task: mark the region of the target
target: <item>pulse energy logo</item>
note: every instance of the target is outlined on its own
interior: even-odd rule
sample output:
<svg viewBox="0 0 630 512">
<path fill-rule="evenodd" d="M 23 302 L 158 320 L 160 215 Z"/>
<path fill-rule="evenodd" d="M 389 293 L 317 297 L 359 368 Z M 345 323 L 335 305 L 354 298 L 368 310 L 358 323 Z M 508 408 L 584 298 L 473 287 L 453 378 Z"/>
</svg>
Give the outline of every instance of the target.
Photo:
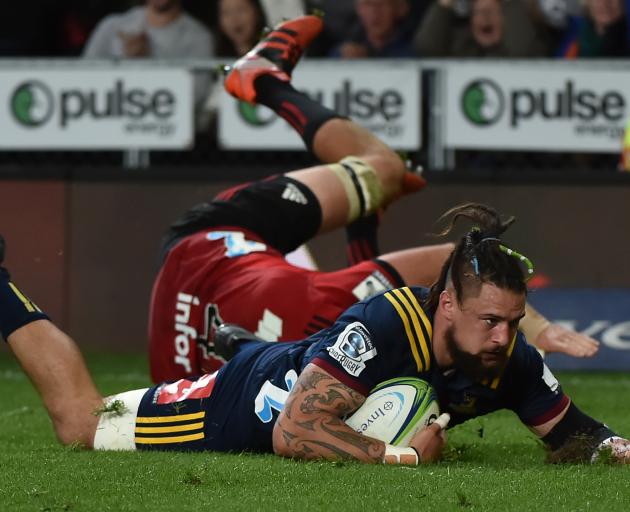
<svg viewBox="0 0 630 512">
<path fill-rule="evenodd" d="M 124 80 L 117 80 L 108 88 L 62 88 L 53 92 L 52 88 L 40 81 L 31 80 L 19 84 L 12 93 L 10 101 L 11 111 L 15 120 L 24 127 L 35 128 L 54 123 L 63 130 L 70 128 L 76 122 L 122 121 L 125 133 L 156 134 L 162 136 L 173 134 L 176 125 L 172 121 L 176 108 L 176 98 L 174 92 L 166 88 L 149 89 L 144 87 L 129 87 Z"/>
<path fill-rule="evenodd" d="M 618 138 L 623 134 L 623 127 L 620 123 L 627 118 L 626 98 L 619 90 L 609 90 L 595 89 L 580 85 L 577 80 L 567 79 L 562 85 L 535 87 L 501 87 L 494 81 L 485 78 L 481 78 L 468 83 L 463 89 L 460 100 L 461 111 L 468 122 L 479 127 L 486 127 L 501 122 L 509 129 L 515 130 L 533 122 L 546 124 L 560 121 L 573 123 L 570 128 L 578 136 L 585 135 Z"/>
</svg>

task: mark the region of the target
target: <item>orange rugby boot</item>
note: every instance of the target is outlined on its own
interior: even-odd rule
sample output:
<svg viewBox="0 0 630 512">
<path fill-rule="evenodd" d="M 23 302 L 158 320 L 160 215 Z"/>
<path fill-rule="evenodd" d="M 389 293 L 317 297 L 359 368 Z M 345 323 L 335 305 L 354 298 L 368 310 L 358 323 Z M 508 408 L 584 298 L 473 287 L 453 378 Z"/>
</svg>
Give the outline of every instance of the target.
<svg viewBox="0 0 630 512">
<path fill-rule="evenodd" d="M 321 31 L 323 27 L 323 22 L 320 16 L 312 15 L 306 15 L 281 23 L 261 40 L 257 45 L 231 67 L 224 84 L 225 88 L 232 96 L 249 103 L 256 103 L 256 91 L 253 83 L 257 77 L 263 74 L 270 74 L 283 81 L 289 82 L 294 67 L 306 48 Z"/>
</svg>

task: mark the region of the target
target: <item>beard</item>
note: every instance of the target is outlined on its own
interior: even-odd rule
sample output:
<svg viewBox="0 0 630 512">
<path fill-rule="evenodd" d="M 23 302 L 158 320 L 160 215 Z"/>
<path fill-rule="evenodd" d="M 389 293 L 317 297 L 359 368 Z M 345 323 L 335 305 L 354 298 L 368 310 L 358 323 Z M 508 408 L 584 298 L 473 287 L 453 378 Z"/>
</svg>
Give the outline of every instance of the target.
<svg viewBox="0 0 630 512">
<path fill-rule="evenodd" d="M 450 325 L 445 334 L 446 340 L 446 348 L 453 361 L 453 368 L 460 370 L 469 378 L 474 381 L 479 381 L 485 378 L 491 380 L 498 376 L 508 360 L 507 353 L 507 347 L 493 352 L 483 352 L 479 354 L 472 354 L 461 349 L 462 344 L 458 340 L 458 336 L 455 330 L 454 326 Z"/>
</svg>

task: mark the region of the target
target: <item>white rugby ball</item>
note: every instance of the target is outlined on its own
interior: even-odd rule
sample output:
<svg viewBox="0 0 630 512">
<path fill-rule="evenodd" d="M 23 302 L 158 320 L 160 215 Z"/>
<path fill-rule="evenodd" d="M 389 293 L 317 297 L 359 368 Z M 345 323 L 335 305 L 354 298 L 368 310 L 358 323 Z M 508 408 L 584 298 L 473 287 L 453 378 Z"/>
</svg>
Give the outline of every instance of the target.
<svg viewBox="0 0 630 512">
<path fill-rule="evenodd" d="M 431 424 L 440 414 L 436 393 L 429 383 L 418 378 L 408 377 L 400 377 L 383 382 L 373 389 L 361 407 L 346 419 L 346 423 L 357 432 L 393 445 L 402 446 L 408 446 L 410 440 L 416 432 Z"/>
</svg>

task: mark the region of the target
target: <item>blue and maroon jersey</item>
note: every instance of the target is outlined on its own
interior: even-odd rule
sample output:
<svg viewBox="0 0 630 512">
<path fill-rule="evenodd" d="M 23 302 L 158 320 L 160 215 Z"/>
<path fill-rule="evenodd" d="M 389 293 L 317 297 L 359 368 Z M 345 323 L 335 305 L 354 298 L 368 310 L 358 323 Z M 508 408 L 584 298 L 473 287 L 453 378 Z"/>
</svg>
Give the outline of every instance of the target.
<svg viewBox="0 0 630 512">
<path fill-rule="evenodd" d="M 421 288 L 405 287 L 389 291 L 350 308 L 327 333 L 327 343 L 318 350 L 311 361 L 327 371 L 348 386 L 365 395 L 380 382 L 396 377 L 413 376 L 429 382 L 438 394 L 441 411 L 451 413 L 451 426 L 475 417 L 501 409 L 511 409 L 527 425 L 534 426 L 544 423 L 558 414 L 568 405 L 568 399 L 534 347 L 527 343 L 523 334 L 519 331 L 508 348 L 509 360 L 501 372 L 491 380 L 474 381 L 458 370 L 443 372 L 437 367 L 432 348 L 432 330 L 433 316 L 424 310 L 422 305 L 428 290 Z"/>
<path fill-rule="evenodd" d="M 406 287 L 388 291 L 352 306 L 332 326 L 300 342 L 287 344 L 250 343 L 213 377 L 211 387 L 203 397 L 197 393 L 205 386 L 188 381 L 151 388 L 144 397 L 138 414 L 139 420 L 153 416 L 163 417 L 186 413 L 185 405 L 190 396 L 189 388 L 194 388 L 196 402 L 189 408 L 198 426 L 197 438 L 182 444 L 175 439 L 180 435 L 170 434 L 174 443 L 141 439 L 136 434 L 136 444 L 142 448 L 202 449 L 222 451 L 272 451 L 272 436 L 273 426 L 293 385 L 304 368 L 310 363 L 317 365 L 351 388 L 366 396 L 379 383 L 392 378 L 409 376 L 421 378 L 432 384 L 439 397 L 441 411 L 452 414 L 451 426 L 500 409 L 511 409 L 526 425 L 535 426 L 554 418 L 570 402 L 535 349 L 527 344 L 523 335 L 517 334 L 509 349 L 509 360 L 501 372 L 491 379 L 473 381 L 458 370 L 442 371 L 437 367 L 432 349 L 432 316 L 422 308 L 427 289 Z M 188 393 L 184 400 L 171 399 L 182 391 Z M 179 433 L 185 436 L 191 435 L 189 430 Z"/>
</svg>

